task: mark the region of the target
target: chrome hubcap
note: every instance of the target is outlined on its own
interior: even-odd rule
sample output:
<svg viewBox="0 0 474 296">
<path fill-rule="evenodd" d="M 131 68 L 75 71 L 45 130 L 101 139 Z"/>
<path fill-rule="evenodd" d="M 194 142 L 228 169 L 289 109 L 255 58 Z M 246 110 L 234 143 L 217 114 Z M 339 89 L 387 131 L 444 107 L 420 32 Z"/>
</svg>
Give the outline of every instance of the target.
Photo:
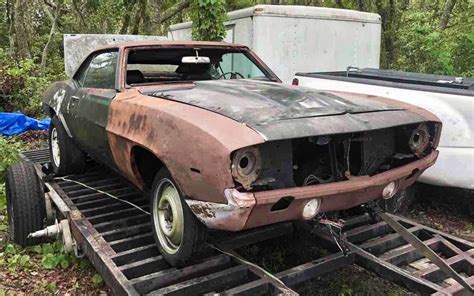
<svg viewBox="0 0 474 296">
<path fill-rule="evenodd" d="M 56 167 L 59 167 L 60 163 L 60 151 L 59 146 L 57 129 L 55 128 L 53 128 L 51 132 L 51 139 L 50 137 L 51 145 L 51 150 L 53 160 Z"/>
<path fill-rule="evenodd" d="M 170 254 L 174 254 L 178 251 L 183 239 L 184 221 L 181 200 L 178 191 L 171 181 L 167 179 L 163 179 L 155 192 L 156 195 L 153 204 L 153 221 L 160 244 L 165 251 Z"/>
</svg>

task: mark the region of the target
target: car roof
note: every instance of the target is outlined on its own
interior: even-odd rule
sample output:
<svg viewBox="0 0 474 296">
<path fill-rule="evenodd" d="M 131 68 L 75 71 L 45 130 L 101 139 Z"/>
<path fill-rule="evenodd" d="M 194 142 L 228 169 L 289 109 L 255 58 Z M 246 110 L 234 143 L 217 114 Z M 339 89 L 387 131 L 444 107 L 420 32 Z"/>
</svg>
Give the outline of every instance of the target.
<svg viewBox="0 0 474 296">
<path fill-rule="evenodd" d="M 107 49 L 120 48 L 147 47 L 197 47 L 201 46 L 204 47 L 227 48 L 237 48 L 248 49 L 248 47 L 243 45 L 224 42 L 200 41 L 172 41 L 164 40 L 162 41 L 135 41 L 125 42 L 117 44 L 104 46 L 97 49 L 96 51 Z"/>
</svg>

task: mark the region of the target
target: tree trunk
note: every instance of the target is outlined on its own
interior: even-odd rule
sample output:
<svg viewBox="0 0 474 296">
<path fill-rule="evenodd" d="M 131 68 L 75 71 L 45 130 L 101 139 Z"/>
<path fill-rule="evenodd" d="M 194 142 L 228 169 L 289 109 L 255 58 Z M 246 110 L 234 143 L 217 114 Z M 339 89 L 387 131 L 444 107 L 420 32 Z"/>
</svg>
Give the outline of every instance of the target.
<svg viewBox="0 0 474 296">
<path fill-rule="evenodd" d="M 15 52 L 17 53 L 19 58 L 31 58 L 31 53 L 29 47 L 30 39 L 29 24 L 31 24 L 31 21 L 28 17 L 28 8 L 32 5 L 26 0 L 18 0 L 13 2 L 14 4 L 13 8 L 14 10 L 13 27 L 14 25 L 14 42 Z"/>
<path fill-rule="evenodd" d="M 146 0 L 140 0 L 139 6 L 137 8 L 137 12 L 136 10 L 135 15 L 133 18 L 132 35 L 138 35 L 139 32 L 140 34 L 140 25 L 143 20 L 142 18 L 143 14 L 143 10 L 145 9 L 146 4 Z"/>
<path fill-rule="evenodd" d="M 45 7 L 45 11 L 52 22 L 50 31 L 47 42 L 46 43 L 43 49 L 42 54 L 40 69 L 40 72 L 41 76 L 45 76 L 47 59 L 49 52 L 49 47 L 53 37 L 56 31 L 57 26 L 57 22 L 60 12 L 60 5 L 59 1 L 56 5 L 55 12 L 54 10 L 54 15 L 50 12 L 48 7 Z"/>
<path fill-rule="evenodd" d="M 448 0 L 446 4 L 446 6 L 441 18 L 440 22 L 439 29 L 442 30 L 446 29 L 447 26 L 449 21 L 450 16 L 454 7 L 456 3 L 456 0 Z"/>
<path fill-rule="evenodd" d="M 392 35 L 396 32 L 395 19 L 395 7 L 394 0 L 389 0 L 388 7 L 385 4 L 383 0 L 376 0 L 375 5 L 377 9 L 377 13 L 381 15 L 382 21 L 382 27 L 383 31 L 382 36 L 383 47 L 385 55 L 385 67 L 389 69 L 394 59 L 394 55 L 393 40 Z"/>
<path fill-rule="evenodd" d="M 150 12 L 148 0 L 143 0 L 143 8 L 141 12 L 142 14 L 141 18 L 143 22 L 143 31 L 145 35 L 151 35 L 152 33 L 152 28 L 150 18 Z"/>
<path fill-rule="evenodd" d="M 15 0 L 7 0 L 6 3 L 6 9 L 7 19 L 8 31 L 9 37 L 8 35 L 9 41 L 9 55 L 11 56 L 14 54 L 15 50 L 14 34 L 15 34 L 14 25 L 14 21 L 15 17 L 14 14 Z"/>
<path fill-rule="evenodd" d="M 280 4 L 280 0 L 271 0 L 271 5 L 279 5 Z"/>
<path fill-rule="evenodd" d="M 366 11 L 364 0 L 358 0 L 358 10 L 361 11 Z"/>
</svg>

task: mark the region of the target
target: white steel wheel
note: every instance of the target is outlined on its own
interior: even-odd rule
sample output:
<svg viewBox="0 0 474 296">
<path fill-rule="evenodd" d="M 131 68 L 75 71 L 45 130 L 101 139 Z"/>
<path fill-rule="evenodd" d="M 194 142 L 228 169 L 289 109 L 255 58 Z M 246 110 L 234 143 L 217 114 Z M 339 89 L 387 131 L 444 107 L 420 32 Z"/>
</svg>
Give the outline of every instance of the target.
<svg viewBox="0 0 474 296">
<path fill-rule="evenodd" d="M 174 184 L 168 179 L 165 178 L 161 180 L 155 193 L 157 195 L 153 200 L 153 221 L 159 242 L 163 249 L 169 254 L 176 254 L 180 247 L 183 239 L 184 223 L 183 209 L 180 196 Z"/>
<path fill-rule="evenodd" d="M 81 173 L 85 170 L 86 160 L 85 155 L 75 144 L 72 139 L 68 134 L 57 116 L 53 116 L 49 130 L 49 153 L 50 151 L 52 169 L 53 173 L 58 176 L 62 176 L 75 173 Z"/>
<path fill-rule="evenodd" d="M 182 267 L 192 262 L 201 251 L 206 241 L 206 228 L 198 220 L 189 208 L 179 187 L 166 168 L 161 168 L 156 174 L 153 182 L 150 201 L 151 219 L 153 230 L 153 235 L 159 250 L 165 260 L 171 265 L 177 267 Z"/>
<path fill-rule="evenodd" d="M 58 132 L 56 127 L 53 127 L 51 131 L 50 137 L 51 145 L 51 152 L 54 164 L 58 167 L 60 167 L 60 150 L 59 145 Z"/>
</svg>

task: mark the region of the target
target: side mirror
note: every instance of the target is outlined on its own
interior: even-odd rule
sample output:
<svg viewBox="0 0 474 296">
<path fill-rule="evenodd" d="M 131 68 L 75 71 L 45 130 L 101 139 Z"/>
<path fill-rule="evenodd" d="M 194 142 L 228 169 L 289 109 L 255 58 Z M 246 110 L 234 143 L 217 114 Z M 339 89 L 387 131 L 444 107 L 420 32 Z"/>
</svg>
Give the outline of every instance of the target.
<svg viewBox="0 0 474 296">
<path fill-rule="evenodd" d="M 181 63 L 186 64 L 208 64 L 210 63 L 210 59 L 209 57 L 201 56 L 185 56 L 181 58 Z"/>
</svg>

